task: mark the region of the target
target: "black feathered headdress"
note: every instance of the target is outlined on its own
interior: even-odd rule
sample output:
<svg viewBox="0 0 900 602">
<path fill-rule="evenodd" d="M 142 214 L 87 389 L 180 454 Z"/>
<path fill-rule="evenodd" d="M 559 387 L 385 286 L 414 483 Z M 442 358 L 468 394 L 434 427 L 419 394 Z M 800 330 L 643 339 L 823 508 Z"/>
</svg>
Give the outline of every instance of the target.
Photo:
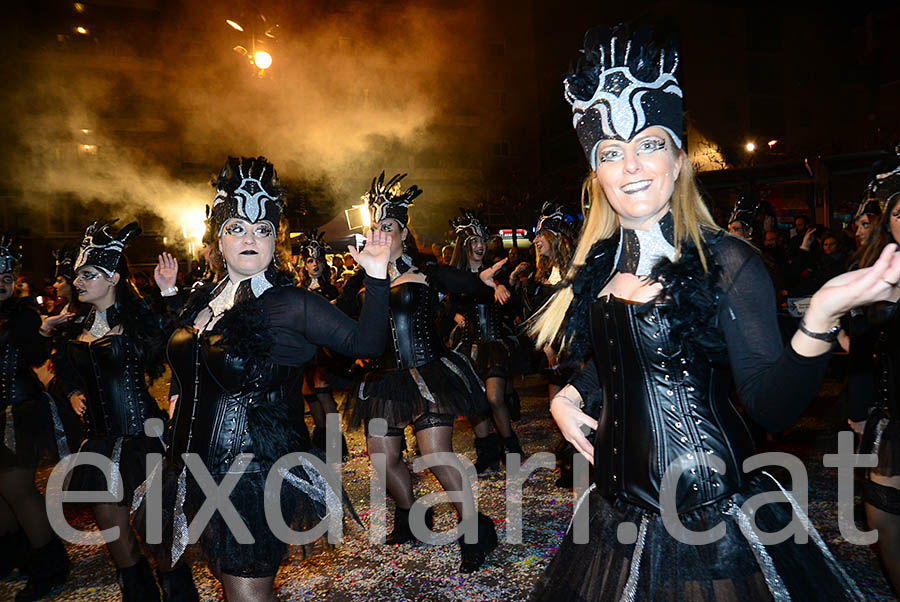
<svg viewBox="0 0 900 602">
<path fill-rule="evenodd" d="M 752 236 L 752 231 L 758 210 L 760 205 L 749 200 L 745 197 L 741 197 L 736 203 L 728 220 L 728 225 L 738 220 L 744 227 L 748 236 Z"/>
<path fill-rule="evenodd" d="M 20 263 L 22 258 L 21 250 L 21 246 L 16 244 L 12 236 L 8 236 L 4 234 L 0 238 L 0 274 L 5 273 L 13 273 Z"/>
<path fill-rule="evenodd" d="M 71 245 L 67 245 L 62 248 L 53 250 L 52 253 L 55 263 L 55 277 L 62 277 L 66 279 L 70 282 L 74 281 L 75 277 L 74 265 L 78 254 L 78 248 Z"/>
<path fill-rule="evenodd" d="M 863 213 L 870 212 L 865 210 L 865 205 L 869 203 L 877 203 L 879 207 L 879 213 L 885 210 L 892 201 L 900 192 L 900 143 L 895 149 L 896 155 L 884 160 L 880 161 L 873 166 L 874 175 L 868 186 L 867 197 L 860 208 L 857 217 Z"/>
<path fill-rule="evenodd" d="M 120 258 L 126 245 L 141 233 L 141 230 L 136 222 L 131 222 L 114 234 L 111 228 L 119 220 L 115 220 L 101 225 L 101 221 L 95 221 L 86 229 L 84 238 L 81 243 L 79 252 L 73 268 L 74 272 L 87 265 L 95 267 L 110 276 L 116 271 Z"/>
<path fill-rule="evenodd" d="M 301 257 L 305 261 L 313 257 L 324 261 L 327 249 L 324 239 L 324 232 L 317 232 L 312 229 L 305 237 L 301 244 Z"/>
<path fill-rule="evenodd" d="M 414 199 L 423 193 L 415 184 L 405 191 L 401 191 L 400 181 L 408 174 L 396 174 L 386 183 L 384 182 L 385 174 L 383 170 L 379 176 L 373 179 L 370 189 L 363 197 L 371 214 L 371 222 L 374 224 L 388 218 L 396 219 L 405 228 L 409 222 L 408 210 Z"/>
<path fill-rule="evenodd" d="M 557 236 L 562 235 L 569 237 L 573 237 L 573 225 L 567 217 L 563 206 L 554 204 L 548 201 L 543 203 L 540 216 L 539 216 L 535 230 L 536 235 L 545 230 L 551 232 Z"/>
<path fill-rule="evenodd" d="M 275 168 L 264 157 L 250 158 L 229 157 L 219 176 L 214 182 L 217 192 L 210 215 L 210 221 L 214 234 L 220 235 L 225 222 L 232 218 L 240 218 L 252 224 L 262 221 L 268 221 L 277 232 L 284 204 L 283 199 L 284 189 L 280 186 Z"/>
<path fill-rule="evenodd" d="M 449 221 L 450 225 L 453 229 L 456 236 L 461 237 L 464 245 L 471 237 L 479 237 L 486 240 L 486 232 L 482 221 L 475 213 L 465 209 L 461 209 L 462 216 L 454 218 Z"/>
<path fill-rule="evenodd" d="M 591 28 L 585 35 L 583 53 L 574 71 L 564 79 L 565 97 L 572 107 L 574 116 L 573 123 L 585 153 L 593 169 L 597 168 L 596 147 L 603 140 L 612 139 L 629 141 L 642 130 L 652 126 L 662 127 L 671 136 L 677 147 L 682 148 L 682 91 L 674 74 L 678 64 L 678 52 L 672 40 L 662 48 L 656 48 L 650 29 L 641 29 L 631 37 L 626 26 L 619 25 L 611 30 L 606 27 Z"/>
</svg>

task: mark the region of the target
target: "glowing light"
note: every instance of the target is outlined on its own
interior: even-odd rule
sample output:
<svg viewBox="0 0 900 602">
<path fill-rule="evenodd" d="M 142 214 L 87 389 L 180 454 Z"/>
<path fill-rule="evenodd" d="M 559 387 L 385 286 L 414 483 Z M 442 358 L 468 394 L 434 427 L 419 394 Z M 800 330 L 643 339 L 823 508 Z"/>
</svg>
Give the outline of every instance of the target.
<svg viewBox="0 0 900 602">
<path fill-rule="evenodd" d="M 204 210 L 194 210 L 183 213 L 181 218 L 182 226 L 182 233 L 185 240 L 198 242 L 202 240 L 206 227 L 206 218 Z"/>
<path fill-rule="evenodd" d="M 746 150 L 749 152 L 754 152 L 756 149 L 756 144 L 752 142 L 748 142 L 745 146 Z"/>
<path fill-rule="evenodd" d="M 93 155 L 97 155 L 98 149 L 97 145 L 89 144 L 79 144 L 79 150 L 84 154 Z"/>
<path fill-rule="evenodd" d="M 243 32 L 244 30 L 242 26 L 241 26 L 237 23 L 229 19 L 226 19 L 226 23 L 233 28 L 238 31 Z"/>
<path fill-rule="evenodd" d="M 773 139 L 769 141 L 768 141 L 767 145 L 771 148 L 775 146 L 779 141 L 777 139 Z"/>
<path fill-rule="evenodd" d="M 37 304 L 41 305 L 44 301 L 43 296 L 37 296 L 36 299 Z"/>
<path fill-rule="evenodd" d="M 75 12 L 79 13 L 83 13 L 85 10 L 85 6 L 83 3 L 77 2 L 73 4 L 73 5 Z"/>
<path fill-rule="evenodd" d="M 272 56 L 268 52 L 264 51 L 257 51 L 254 56 L 254 62 L 256 66 L 263 70 L 267 69 L 271 66 L 272 62 Z"/>
<path fill-rule="evenodd" d="M 86 128 L 82 128 L 81 131 L 81 132 L 86 135 L 90 133 L 91 130 Z"/>
<path fill-rule="evenodd" d="M 353 230 L 357 229 L 368 230 L 371 226 L 371 214 L 368 208 L 367 198 L 363 197 L 363 204 L 355 205 L 345 211 L 345 215 L 348 223 L 348 229 Z"/>
<path fill-rule="evenodd" d="M 75 32 L 82 35 L 86 35 L 90 32 L 85 27 L 81 26 L 77 26 L 75 29 Z"/>
</svg>

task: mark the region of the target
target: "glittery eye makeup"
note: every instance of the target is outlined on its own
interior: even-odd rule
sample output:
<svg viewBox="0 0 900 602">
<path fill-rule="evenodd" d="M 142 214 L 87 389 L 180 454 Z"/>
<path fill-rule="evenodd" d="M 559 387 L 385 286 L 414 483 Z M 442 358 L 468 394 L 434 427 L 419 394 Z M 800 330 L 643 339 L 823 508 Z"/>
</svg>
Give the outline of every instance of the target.
<svg viewBox="0 0 900 602">
<path fill-rule="evenodd" d="M 383 222 L 379 227 L 380 231 L 385 232 L 389 232 L 393 231 L 393 224 L 392 224 L 388 222 Z"/>
<path fill-rule="evenodd" d="M 599 151 L 599 162 L 602 163 L 617 161 L 621 160 L 624 156 L 624 152 L 620 148 L 614 147 L 612 148 L 608 148 L 604 150 Z"/>
<path fill-rule="evenodd" d="M 231 223 L 224 228 L 224 233 L 233 236 L 242 236 L 247 232 L 241 223 Z"/>
<path fill-rule="evenodd" d="M 82 279 L 88 281 L 96 279 L 99 275 L 99 272 L 87 271 L 82 271 L 79 275 Z"/>
<path fill-rule="evenodd" d="M 256 226 L 254 230 L 254 236 L 262 238 L 272 236 L 274 232 L 273 228 L 267 224 L 263 223 Z"/>
<path fill-rule="evenodd" d="M 648 154 L 658 150 L 662 150 L 666 148 L 666 143 L 664 139 L 655 137 L 651 137 L 645 139 L 640 142 L 636 151 L 637 154 Z"/>
</svg>

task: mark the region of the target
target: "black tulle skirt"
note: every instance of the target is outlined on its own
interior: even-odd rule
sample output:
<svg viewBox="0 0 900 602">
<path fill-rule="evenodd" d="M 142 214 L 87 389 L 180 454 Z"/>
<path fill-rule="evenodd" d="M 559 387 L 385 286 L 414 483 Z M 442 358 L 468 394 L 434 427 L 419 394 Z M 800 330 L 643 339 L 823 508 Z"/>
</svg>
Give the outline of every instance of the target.
<svg viewBox="0 0 900 602">
<path fill-rule="evenodd" d="M 759 475 L 753 478 L 746 490 L 698 510 L 679 515 L 684 527 L 696 531 L 710 529 L 721 523 L 726 525 L 726 534 L 715 543 L 697 546 L 679 542 L 668 533 L 659 514 L 618 500 L 612 502 L 593 492 L 589 496 L 589 543 L 574 544 L 572 529 L 567 533 L 557 553 L 529 599 L 534 602 L 638 600 L 644 602 L 676 601 L 721 602 L 768 601 L 778 599 L 772 592 L 786 593 L 794 601 L 806 600 L 827 601 L 863 600 L 862 595 L 830 553 L 809 522 L 810 537 L 807 544 L 795 544 L 792 537 L 778 545 L 756 546 L 742 532 L 735 514 L 749 497 L 766 491 L 779 490 L 775 481 L 767 475 Z M 777 532 L 790 522 L 792 512 L 789 503 L 766 504 L 756 512 L 756 523 L 762 532 Z M 625 522 L 639 526 L 635 543 L 621 544 L 617 536 L 618 526 Z M 753 549 L 761 550 L 759 560 Z"/>
<path fill-rule="evenodd" d="M 14 467 L 34 468 L 43 460 L 56 460 L 67 453 L 68 448 L 62 424 L 55 406 L 51 408 L 52 400 L 47 394 L 41 394 L 33 399 L 28 399 L 0 411 L 0 468 Z"/>
<path fill-rule="evenodd" d="M 517 342 L 514 337 L 506 337 L 490 341 L 468 345 L 463 342 L 457 350 L 468 355 L 472 362 L 476 372 L 483 380 L 494 377 L 507 379 L 522 371 L 522 362 L 516 361 Z"/>
<path fill-rule="evenodd" d="M 474 416 L 490 410 L 483 383 L 475 371 L 470 360 L 462 354 L 448 350 L 445 356 L 417 368 L 401 370 L 374 370 L 366 373 L 362 381 L 351 388 L 350 402 L 352 406 L 350 421 L 351 427 L 366 424 L 373 418 L 383 418 L 392 428 L 405 426 L 424 413 L 446 414 L 456 416 Z"/>
<path fill-rule="evenodd" d="M 267 493 L 265 487 L 268 470 L 243 473 L 228 497 L 253 539 L 253 543 L 240 543 L 220 512 L 215 512 L 197 540 L 214 574 L 224 574 L 250 578 L 270 577 L 276 574 L 287 550 L 287 544 L 273 533 L 266 518 L 265 505 Z M 153 549 L 157 556 L 171 565 L 178 555 L 176 542 L 193 520 L 206 498 L 190 471 L 168 465 L 163 470 L 162 516 L 163 520 L 163 542 Z M 286 524 L 294 531 L 307 530 L 315 526 L 326 513 L 326 504 L 315 501 L 285 480 L 282 484 L 280 494 L 281 513 Z M 307 483 L 311 482 L 303 469 L 294 468 L 291 474 Z M 178 507 L 180 480 L 184 489 L 184 504 Z M 211 475 L 216 484 L 220 484 L 225 475 Z M 146 518 L 145 511 L 139 514 L 142 526 Z"/>
<path fill-rule="evenodd" d="M 97 453 L 110 459 L 118 468 L 121 481 L 115 484 L 116 487 L 121 486 L 122 498 L 119 504 L 130 506 L 135 488 L 145 481 L 148 474 L 149 454 L 155 454 L 159 457 L 165 454 L 165 447 L 161 438 L 141 435 L 112 438 L 86 438 L 77 451 Z M 92 465 L 80 464 L 69 472 L 63 488 L 67 491 L 100 491 L 111 490 L 111 486 L 100 469 Z M 149 465 L 149 470 L 153 471 L 154 465 Z"/>
<path fill-rule="evenodd" d="M 884 476 L 895 476 L 900 474 L 900 421 L 893 417 L 887 409 L 881 408 L 875 408 L 870 413 L 866 422 L 866 427 L 860 443 L 859 453 L 863 454 L 874 453 L 878 458 L 878 464 L 872 471 Z"/>
</svg>

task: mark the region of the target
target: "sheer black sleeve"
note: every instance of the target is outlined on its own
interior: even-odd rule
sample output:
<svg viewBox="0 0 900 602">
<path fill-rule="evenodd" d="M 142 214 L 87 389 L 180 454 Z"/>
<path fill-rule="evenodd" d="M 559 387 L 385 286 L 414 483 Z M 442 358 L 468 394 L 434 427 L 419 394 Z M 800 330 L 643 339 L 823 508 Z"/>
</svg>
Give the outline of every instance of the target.
<svg viewBox="0 0 900 602">
<path fill-rule="evenodd" d="M 492 294 L 492 288 L 483 283 L 477 273 L 467 271 L 445 265 L 429 264 L 423 270 L 430 285 L 441 292 L 446 293 Z"/>
<path fill-rule="evenodd" d="M 783 430 L 795 422 L 815 396 L 822 381 L 831 352 L 814 357 L 803 357 L 796 353 L 790 345 L 783 347 L 777 322 L 775 295 L 771 280 L 761 259 L 749 245 L 729 237 L 716 245 L 714 252 L 722 271 L 722 299 L 718 313 L 718 320 L 727 345 L 729 361 L 741 400 L 750 415 L 763 427 L 774 432 Z"/>
<path fill-rule="evenodd" d="M 274 340 L 271 355 L 276 364 L 299 367 L 311 359 L 317 346 L 324 346 L 338 353 L 351 357 L 377 357 L 384 351 L 389 324 L 388 295 L 390 282 L 386 279 L 377 279 L 366 276 L 365 281 L 366 295 L 357 321 L 352 319 L 339 309 L 319 295 L 299 288 L 287 287 L 266 296 L 266 306 Z"/>
</svg>

